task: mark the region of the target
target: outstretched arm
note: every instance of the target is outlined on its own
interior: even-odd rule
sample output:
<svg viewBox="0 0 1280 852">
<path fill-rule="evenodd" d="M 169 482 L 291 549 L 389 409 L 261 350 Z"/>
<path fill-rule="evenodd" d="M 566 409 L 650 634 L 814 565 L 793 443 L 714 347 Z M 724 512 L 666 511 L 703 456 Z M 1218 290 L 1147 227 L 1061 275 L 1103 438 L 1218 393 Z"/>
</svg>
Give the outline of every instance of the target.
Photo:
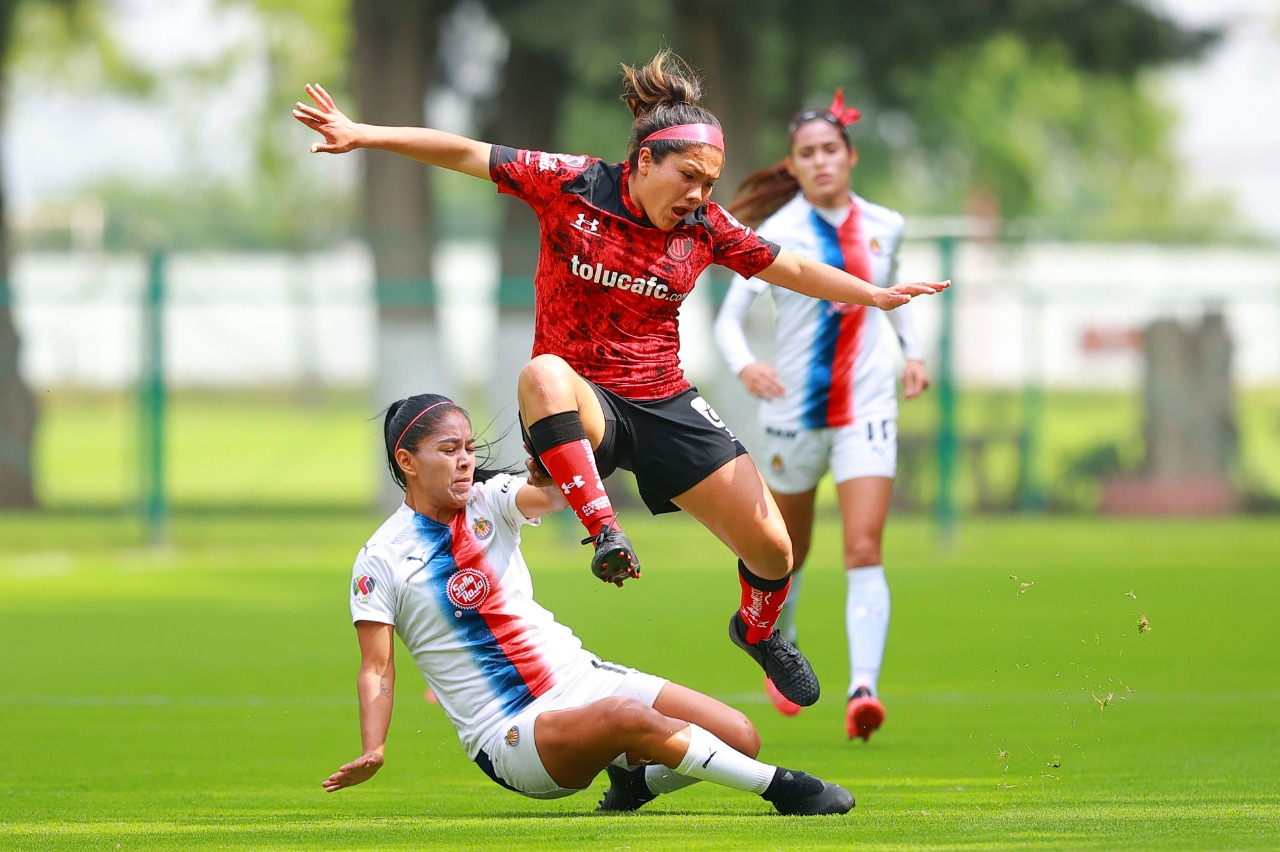
<svg viewBox="0 0 1280 852">
<path fill-rule="evenodd" d="M 385 745 L 391 719 L 393 702 L 394 670 L 393 644 L 394 628 L 389 624 L 359 620 L 356 625 L 362 659 L 357 680 L 360 709 L 360 722 L 363 754 L 344 765 L 321 783 L 329 793 L 361 783 L 372 777 L 383 766 Z"/>
<path fill-rule="evenodd" d="M 491 145 L 454 134 L 429 128 L 381 126 L 354 122 L 338 109 L 332 97 L 319 84 L 307 84 L 305 89 L 315 106 L 296 103 L 292 114 L 297 120 L 321 134 L 325 139 L 310 146 L 313 153 L 343 153 L 359 148 L 368 148 L 389 151 L 435 166 L 446 168 L 483 179 L 490 179 L 489 164 Z"/>
<path fill-rule="evenodd" d="M 805 295 L 830 301 L 876 307 L 887 311 L 908 303 L 913 296 L 938 293 L 950 286 L 951 281 L 937 282 L 903 283 L 889 288 L 879 288 L 866 281 L 829 265 L 808 259 L 782 248 L 773 264 L 755 276 L 767 282 Z"/>
</svg>

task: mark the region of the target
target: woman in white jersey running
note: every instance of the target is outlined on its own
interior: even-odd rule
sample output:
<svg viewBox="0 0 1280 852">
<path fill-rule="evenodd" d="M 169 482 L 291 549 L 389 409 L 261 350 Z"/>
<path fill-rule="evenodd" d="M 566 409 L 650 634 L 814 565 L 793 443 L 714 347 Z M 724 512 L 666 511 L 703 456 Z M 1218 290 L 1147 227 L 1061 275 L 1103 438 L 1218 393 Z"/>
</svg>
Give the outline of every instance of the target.
<svg viewBox="0 0 1280 852">
<path fill-rule="evenodd" d="M 879 341 L 883 324 L 878 310 L 822 300 L 770 286 L 761 280 L 736 277 L 715 321 L 715 338 L 730 367 L 761 405 L 763 473 L 792 538 L 795 574 L 778 626 L 783 636 L 796 641 L 795 610 L 803 565 L 811 544 L 816 485 L 828 469 L 835 480 L 842 519 L 847 582 L 846 627 L 851 673 L 847 695 L 846 734 L 866 740 L 884 721 L 886 711 L 876 695 L 890 611 L 881 550 L 896 464 L 897 397 L 893 362 Z M 789 125 L 790 153 L 781 163 L 749 176 L 728 208 L 762 236 L 803 257 L 836 266 L 882 287 L 893 284 L 904 227 L 902 215 L 864 200 L 849 190 L 850 173 L 858 158 L 846 128 L 860 116 L 857 110 L 845 107 L 839 90 L 830 108 L 802 111 Z M 908 305 L 887 314 L 904 355 L 904 396 L 912 399 L 928 387 L 929 380 Z M 748 345 L 743 324 L 754 297 L 768 290 L 775 299 L 777 348 L 773 364 L 757 360 Z M 766 680 L 766 689 L 778 710 L 789 715 L 800 711 Z"/>
<path fill-rule="evenodd" d="M 383 423 L 387 460 L 392 476 L 406 492 L 405 501 L 358 552 L 350 586 L 350 607 L 361 650 L 358 686 L 362 754 L 321 782 L 330 793 L 366 781 L 382 767 L 394 696 L 393 637 L 398 634 L 454 728 L 469 757 L 498 785 L 533 798 L 558 798 L 587 788 L 603 769 L 612 781 L 599 810 L 634 810 L 659 795 L 704 780 L 758 794 L 785 815 L 846 814 L 855 804 L 847 790 L 809 775 L 756 761 L 760 738 L 747 716 L 712 698 L 654 676 L 603 660 L 585 650 L 576 636 L 533 600 L 531 578 L 519 548 L 521 527 L 567 504 L 557 486 L 537 487 L 508 473 L 476 467 L 476 446 L 467 412 L 443 396 L 417 395 L 390 405 Z"/>
</svg>

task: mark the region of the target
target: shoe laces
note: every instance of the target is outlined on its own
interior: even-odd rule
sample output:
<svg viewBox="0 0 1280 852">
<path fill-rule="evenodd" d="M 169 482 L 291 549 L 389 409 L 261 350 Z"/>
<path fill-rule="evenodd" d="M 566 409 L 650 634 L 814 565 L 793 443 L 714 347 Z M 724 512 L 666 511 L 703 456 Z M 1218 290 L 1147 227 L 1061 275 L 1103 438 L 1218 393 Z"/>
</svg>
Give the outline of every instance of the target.
<svg viewBox="0 0 1280 852">
<path fill-rule="evenodd" d="M 604 543 L 613 532 L 613 528 L 606 524 L 602 526 L 599 532 L 594 536 L 590 536 L 582 540 L 581 544 L 585 545 L 590 543 L 595 545 L 597 549 Z"/>
<path fill-rule="evenodd" d="M 765 645 L 773 657 L 782 659 L 789 663 L 798 663 L 802 660 L 802 656 L 797 648 L 779 633 L 775 631 L 772 635 L 758 644 Z"/>
</svg>

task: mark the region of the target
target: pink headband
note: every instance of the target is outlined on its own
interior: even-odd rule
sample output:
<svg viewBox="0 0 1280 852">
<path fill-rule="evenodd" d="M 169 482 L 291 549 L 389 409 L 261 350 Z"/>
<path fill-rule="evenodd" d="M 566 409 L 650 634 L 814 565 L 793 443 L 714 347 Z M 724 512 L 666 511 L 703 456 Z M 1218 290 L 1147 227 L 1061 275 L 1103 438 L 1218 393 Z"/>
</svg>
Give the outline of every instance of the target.
<svg viewBox="0 0 1280 852">
<path fill-rule="evenodd" d="M 642 146 L 652 141 L 659 141 L 663 140 L 704 143 L 715 147 L 723 152 L 725 148 L 723 136 L 721 129 L 709 124 L 697 123 L 691 124 L 673 125 L 655 132 L 646 137 L 640 144 Z"/>
<path fill-rule="evenodd" d="M 393 448 L 393 455 L 400 447 L 400 443 L 406 433 L 422 416 L 436 407 L 447 404 L 454 404 L 448 400 L 443 400 L 427 407 L 412 419 L 402 432 L 396 442 Z"/>
</svg>

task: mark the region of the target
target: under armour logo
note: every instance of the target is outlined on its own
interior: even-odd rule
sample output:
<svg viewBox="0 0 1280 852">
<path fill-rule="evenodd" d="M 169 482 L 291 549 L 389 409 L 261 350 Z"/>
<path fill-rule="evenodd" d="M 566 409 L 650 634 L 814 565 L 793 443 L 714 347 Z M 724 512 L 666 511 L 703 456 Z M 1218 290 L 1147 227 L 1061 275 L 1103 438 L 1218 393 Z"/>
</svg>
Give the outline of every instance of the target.
<svg viewBox="0 0 1280 852">
<path fill-rule="evenodd" d="M 568 496 L 572 489 L 585 487 L 585 482 L 581 476 L 575 475 L 571 481 L 563 483 L 560 486 L 564 493 Z"/>
<path fill-rule="evenodd" d="M 598 232 L 599 219 L 586 220 L 586 213 L 579 213 L 575 222 L 571 223 L 572 226 L 580 230 L 589 232 L 594 234 Z"/>
</svg>

